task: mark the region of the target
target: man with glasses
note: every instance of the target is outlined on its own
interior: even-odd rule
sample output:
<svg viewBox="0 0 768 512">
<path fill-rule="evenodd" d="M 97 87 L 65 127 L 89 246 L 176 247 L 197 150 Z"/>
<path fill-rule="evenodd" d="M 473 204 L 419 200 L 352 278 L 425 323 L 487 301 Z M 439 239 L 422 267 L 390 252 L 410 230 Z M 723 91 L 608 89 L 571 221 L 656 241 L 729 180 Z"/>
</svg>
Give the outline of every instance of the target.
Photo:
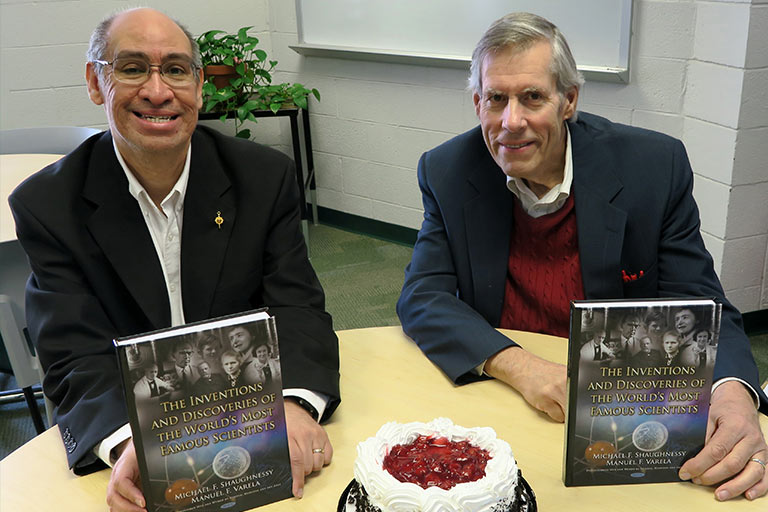
<svg viewBox="0 0 768 512">
<path fill-rule="evenodd" d="M 293 162 L 277 151 L 197 126 L 203 78 L 197 46 L 188 31 L 153 9 L 134 9 L 112 16 L 98 26 L 91 37 L 86 72 L 88 94 L 95 104 L 104 106 L 110 128 L 22 184 L 10 197 L 19 237 L 34 269 L 27 288 L 27 322 L 45 371 L 44 392 L 56 405 L 56 420 L 65 439 L 69 465 L 80 475 L 114 463 L 107 499 L 112 510 L 142 511 L 145 503 L 138 484 L 138 470 L 126 414 L 112 338 L 266 306 L 276 318 L 283 350 L 283 378 L 294 495 L 301 498 L 305 476 L 331 462 L 332 446 L 318 420 L 327 419 L 339 403 L 338 344 L 329 315 L 324 310 L 324 294 L 310 264 L 302 235 Z"/>
<path fill-rule="evenodd" d="M 409 264 L 397 310 L 405 332 L 457 385 L 490 376 L 517 390 L 534 407 L 560 423 L 565 419 L 567 368 L 538 357 L 497 331 L 497 327 L 568 337 L 570 324 L 569 308 L 571 300 L 695 296 L 711 296 L 723 301 L 720 339 L 705 448 L 681 467 L 679 478 L 714 486 L 718 501 L 743 495 L 752 500 L 768 492 L 768 448 L 759 426 L 756 407 L 768 414 L 768 398 L 760 389 L 758 373 L 738 312 L 726 299 L 699 231 L 699 213 L 691 192 L 693 175 L 682 143 L 664 135 L 622 125 L 577 110 L 582 80 L 564 35 L 551 22 L 530 13 L 512 13 L 494 22 L 475 46 L 470 69 L 470 84 L 479 126 L 425 153 L 417 166 L 424 207 L 424 220 Z M 633 317 L 624 332 L 633 336 L 639 320 Z"/>
</svg>

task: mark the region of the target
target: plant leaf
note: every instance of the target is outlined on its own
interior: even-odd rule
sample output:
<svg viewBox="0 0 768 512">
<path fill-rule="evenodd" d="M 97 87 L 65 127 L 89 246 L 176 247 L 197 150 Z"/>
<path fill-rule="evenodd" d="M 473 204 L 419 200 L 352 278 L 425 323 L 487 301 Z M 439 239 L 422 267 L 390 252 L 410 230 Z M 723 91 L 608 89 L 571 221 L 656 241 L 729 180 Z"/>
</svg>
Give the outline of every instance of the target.
<svg viewBox="0 0 768 512">
<path fill-rule="evenodd" d="M 217 89 L 215 85 L 213 83 L 209 82 L 205 82 L 203 85 L 202 92 L 204 96 L 209 96 L 215 93 Z"/>
<path fill-rule="evenodd" d="M 240 121 L 245 121 L 250 111 L 245 108 L 244 106 L 241 106 L 237 108 L 237 116 Z"/>
<path fill-rule="evenodd" d="M 250 129 L 245 129 L 241 130 L 236 133 L 236 137 L 240 138 L 249 139 L 250 139 L 251 135 Z"/>
<path fill-rule="evenodd" d="M 281 106 L 281 104 L 279 103 L 271 103 L 269 106 L 270 110 L 275 114 L 278 112 Z"/>
<path fill-rule="evenodd" d="M 319 102 L 321 99 L 321 97 L 319 91 L 315 88 L 314 87 L 311 91 L 312 93 Z"/>
<path fill-rule="evenodd" d="M 248 38 L 249 37 L 247 33 L 253 26 L 249 26 L 247 27 L 243 27 L 238 30 L 237 34 L 238 42 L 243 43 L 247 42 Z"/>
<path fill-rule="evenodd" d="M 215 40 L 215 36 L 219 34 L 226 32 L 222 30 L 211 30 L 204 33 L 203 36 L 206 42 L 210 42 Z"/>
<path fill-rule="evenodd" d="M 263 103 L 257 100 L 247 100 L 242 106 L 242 108 L 244 108 L 249 111 L 260 108 L 262 104 Z"/>
<path fill-rule="evenodd" d="M 299 97 L 294 97 L 294 103 L 299 107 L 302 109 L 307 109 L 307 100 L 306 96 L 297 96 Z"/>
</svg>

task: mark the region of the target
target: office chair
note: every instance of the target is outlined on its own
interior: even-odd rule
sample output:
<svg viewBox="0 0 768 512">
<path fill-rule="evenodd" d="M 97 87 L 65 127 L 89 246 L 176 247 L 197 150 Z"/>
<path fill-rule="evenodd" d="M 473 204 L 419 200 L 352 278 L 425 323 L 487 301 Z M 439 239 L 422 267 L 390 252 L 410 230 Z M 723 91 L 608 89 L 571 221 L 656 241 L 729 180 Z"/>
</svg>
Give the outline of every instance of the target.
<svg viewBox="0 0 768 512">
<path fill-rule="evenodd" d="M 66 154 L 70 152 L 90 136 L 100 132 L 100 130 L 86 127 L 59 126 L 55 127 L 40 127 L 5 130 L 0 131 L 0 154 L 28 154 L 32 153 L 51 154 Z"/>
<path fill-rule="evenodd" d="M 0 333 L 16 380 L 22 391 L 38 434 L 45 430 L 33 391 L 32 386 L 41 382 L 42 370 L 27 334 L 24 307 L 25 285 L 31 270 L 25 253 L 17 239 L 0 243 Z M 53 425 L 53 408 L 51 403 L 45 398 L 46 413 L 49 425 Z"/>
<path fill-rule="evenodd" d="M 24 297 L 26 281 L 31 272 L 25 253 L 17 240 L 0 241 L 0 332 L 12 371 L 21 389 L 11 390 L 10 393 L 22 392 L 29 408 L 36 429 L 40 434 L 44 429 L 33 391 L 32 386 L 41 382 L 42 372 L 33 348 L 28 339 L 24 310 Z M 68 154 L 86 139 L 100 131 L 94 128 L 61 126 L 0 130 L 0 154 Z M 46 397 L 45 405 L 49 425 L 53 424 L 53 407 Z M 30 174 L 40 169 L 30 169 Z M 2 179 L 2 169 L 0 169 L 0 179 Z M 0 200 L 7 201 L 3 196 Z"/>
</svg>

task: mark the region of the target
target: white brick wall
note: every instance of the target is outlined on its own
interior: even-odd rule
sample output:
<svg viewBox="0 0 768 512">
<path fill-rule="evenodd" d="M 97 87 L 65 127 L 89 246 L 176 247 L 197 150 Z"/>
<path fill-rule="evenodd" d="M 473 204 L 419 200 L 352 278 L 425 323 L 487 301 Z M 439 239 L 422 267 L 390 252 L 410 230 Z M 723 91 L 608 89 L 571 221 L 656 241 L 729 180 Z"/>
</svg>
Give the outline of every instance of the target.
<svg viewBox="0 0 768 512">
<path fill-rule="evenodd" d="M 702 231 L 729 296 L 744 312 L 768 306 L 768 91 L 768 0 L 635 0 L 630 84 L 587 83 L 581 95 L 579 107 L 620 122 L 661 131 L 684 140 L 696 174 L 694 193 L 701 207 Z M 465 92 L 467 71 L 411 65 L 301 57 L 287 47 L 297 42 L 295 3 L 289 0 L 233 0 L 217 3 L 200 0 L 145 1 L 178 17 L 196 34 L 211 28 L 233 29 L 253 24 L 270 56 L 280 61 L 277 80 L 302 82 L 321 91 L 322 102 L 311 100 L 311 121 L 320 206 L 414 228 L 420 227 L 421 207 L 414 169 L 421 153 L 477 124 L 470 95 Z M 103 111 L 89 102 L 82 82 L 83 56 L 91 29 L 108 11 L 133 4 L 122 0 L 52 0 L 39 2 L 2 0 L 0 8 L 0 128 L 63 124 L 104 126 Z M 288 152 L 291 144 L 287 122 L 262 121 L 255 129 L 259 140 Z M 228 129 L 213 120 L 210 125 Z"/>
<path fill-rule="evenodd" d="M 102 18 L 113 11 L 138 5 L 136 1 L 116 0 L 88 0 L 4 1 L 0 5 L 0 60 L 2 72 L 0 76 L 0 129 L 49 125 L 106 126 L 102 108 L 94 105 L 88 99 L 83 79 L 87 46 L 91 31 Z M 162 10 L 179 18 L 196 34 L 213 27 L 232 30 L 251 23 L 269 48 L 268 20 L 262 16 L 267 8 L 266 0 L 229 0 L 227 9 L 211 7 L 211 3 L 200 0 L 150 0 L 142 3 Z M 254 14 L 238 18 L 231 15 L 231 9 Z"/>
</svg>

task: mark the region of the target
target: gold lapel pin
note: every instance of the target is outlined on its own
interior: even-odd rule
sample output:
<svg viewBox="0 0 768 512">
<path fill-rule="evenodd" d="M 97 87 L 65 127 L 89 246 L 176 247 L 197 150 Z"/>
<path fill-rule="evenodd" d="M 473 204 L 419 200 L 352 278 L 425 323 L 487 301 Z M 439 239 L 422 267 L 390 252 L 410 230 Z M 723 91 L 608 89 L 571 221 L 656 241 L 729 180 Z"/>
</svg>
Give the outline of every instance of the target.
<svg viewBox="0 0 768 512">
<path fill-rule="evenodd" d="M 221 211 L 217 211 L 217 215 L 214 220 L 214 221 L 217 225 L 220 230 L 221 228 L 222 223 L 223 225 L 224 219 L 221 215 Z"/>
</svg>

